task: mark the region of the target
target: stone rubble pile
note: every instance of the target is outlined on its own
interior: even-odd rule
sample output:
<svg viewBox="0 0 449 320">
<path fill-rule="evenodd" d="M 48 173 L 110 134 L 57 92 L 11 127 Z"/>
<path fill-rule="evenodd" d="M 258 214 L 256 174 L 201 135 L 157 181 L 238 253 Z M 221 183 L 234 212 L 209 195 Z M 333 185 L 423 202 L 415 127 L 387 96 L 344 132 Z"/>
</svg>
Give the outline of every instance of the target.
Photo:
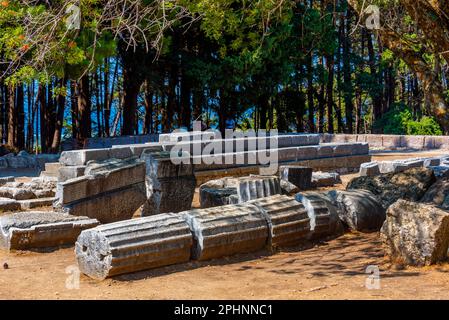
<svg viewBox="0 0 449 320">
<path fill-rule="evenodd" d="M 13 169 L 24 169 L 29 168 L 38 169 L 42 169 L 45 167 L 45 163 L 57 161 L 60 155 L 48 154 L 43 154 L 33 155 L 29 154 L 25 151 L 21 151 L 16 155 L 10 153 L 0 157 L 0 170 Z"/>
<path fill-rule="evenodd" d="M 51 206 L 55 198 L 56 184 L 56 179 L 52 178 L 37 177 L 39 178 L 34 178 L 29 182 L 16 182 L 12 179 L 8 178 L 8 182 L 5 182 L 0 188 L 0 212 L 16 211 L 21 210 L 25 210 L 40 207 Z"/>
<path fill-rule="evenodd" d="M 449 170 L 449 156 L 441 156 L 439 157 L 417 158 L 412 158 L 399 160 L 385 161 L 374 161 L 366 163 L 361 164 L 359 174 L 360 172 L 360 176 L 373 176 L 381 174 L 390 173 L 399 173 L 412 168 L 426 167 L 427 168 L 435 169 L 439 172 L 444 173 Z"/>
</svg>

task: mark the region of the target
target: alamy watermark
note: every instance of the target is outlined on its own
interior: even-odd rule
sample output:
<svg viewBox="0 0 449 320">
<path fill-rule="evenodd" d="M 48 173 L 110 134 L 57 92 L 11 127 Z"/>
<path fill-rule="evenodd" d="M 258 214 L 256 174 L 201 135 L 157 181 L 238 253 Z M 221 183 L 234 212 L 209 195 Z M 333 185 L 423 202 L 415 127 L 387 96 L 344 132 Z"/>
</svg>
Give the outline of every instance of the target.
<svg viewBox="0 0 449 320">
<path fill-rule="evenodd" d="M 256 131 L 250 130 L 244 132 L 226 129 L 224 139 L 219 131 L 211 130 L 201 131 L 201 122 L 195 121 L 193 125 L 193 132 L 187 132 L 176 130 L 170 135 L 170 141 L 175 142 L 170 151 L 170 158 L 173 164 L 193 164 L 197 165 L 202 164 L 211 165 L 215 164 L 222 165 L 262 165 L 261 173 L 266 174 L 274 174 L 277 172 L 279 159 L 278 148 L 278 130 L 272 130 L 268 131 L 262 130 Z"/>
<path fill-rule="evenodd" d="M 378 266 L 376 265 L 368 265 L 364 273 L 369 274 L 365 281 L 365 285 L 366 289 L 371 290 L 378 290 L 381 288 L 380 277 L 380 270 Z"/>
</svg>

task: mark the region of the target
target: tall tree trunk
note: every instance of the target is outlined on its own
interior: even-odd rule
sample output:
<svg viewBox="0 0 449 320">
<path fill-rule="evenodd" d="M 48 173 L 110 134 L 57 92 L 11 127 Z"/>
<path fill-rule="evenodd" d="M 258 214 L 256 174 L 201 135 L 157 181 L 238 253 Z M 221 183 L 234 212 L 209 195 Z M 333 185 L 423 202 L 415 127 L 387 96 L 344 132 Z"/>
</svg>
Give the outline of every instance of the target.
<svg viewBox="0 0 449 320">
<path fill-rule="evenodd" d="M 351 56 L 350 58 L 351 50 L 351 42 L 349 35 L 351 31 L 351 27 L 350 25 L 352 17 L 352 13 L 351 8 L 348 8 L 346 14 L 346 19 L 341 23 L 345 23 L 345 31 L 343 43 L 343 80 L 345 108 L 346 122 L 346 133 L 353 133 L 353 112 L 354 108 L 353 101 L 353 94 L 351 76 Z"/>
<path fill-rule="evenodd" d="M 90 82 L 88 74 L 85 74 L 77 84 L 77 89 L 78 105 L 77 107 L 79 122 L 78 121 L 79 126 L 77 129 L 78 136 L 77 138 L 79 142 L 84 145 L 86 139 L 91 137 L 91 101 L 90 88 L 89 84 Z"/>
<path fill-rule="evenodd" d="M 40 139 L 41 151 L 44 153 L 48 152 L 47 151 L 47 143 L 46 145 L 47 137 L 47 127 L 46 127 L 48 122 L 47 115 L 47 89 L 45 85 L 41 84 L 40 85 L 40 93 L 41 93 L 39 97 L 40 111 L 40 123 L 39 121 L 40 129 Z"/>
<path fill-rule="evenodd" d="M 65 105 L 66 100 L 65 95 L 60 92 L 57 97 L 57 108 L 55 128 L 51 146 L 51 152 L 54 153 L 58 153 L 61 141 L 64 117 Z M 61 88 L 65 87 L 66 83 L 65 79 L 61 79 L 59 83 L 59 87 Z"/>
<path fill-rule="evenodd" d="M 25 147 L 25 122 L 24 99 L 24 88 L 23 84 L 21 84 L 17 86 L 17 106 L 16 111 L 17 109 L 17 125 L 16 144 L 17 148 L 21 149 L 22 151 Z"/>
<path fill-rule="evenodd" d="M 9 86 L 8 103 L 8 107 L 7 111 L 8 115 L 8 125 L 7 144 L 12 147 L 16 147 L 16 141 L 15 137 L 16 129 L 16 107 L 15 109 L 16 100 L 15 87 L 11 86 Z"/>
<path fill-rule="evenodd" d="M 306 61 L 307 67 L 307 84 L 308 88 L 307 89 L 308 111 L 309 130 L 312 134 L 313 133 L 315 132 L 314 107 L 314 97 L 313 78 L 313 74 L 312 57 L 313 53 L 311 52 L 307 57 Z"/>
</svg>

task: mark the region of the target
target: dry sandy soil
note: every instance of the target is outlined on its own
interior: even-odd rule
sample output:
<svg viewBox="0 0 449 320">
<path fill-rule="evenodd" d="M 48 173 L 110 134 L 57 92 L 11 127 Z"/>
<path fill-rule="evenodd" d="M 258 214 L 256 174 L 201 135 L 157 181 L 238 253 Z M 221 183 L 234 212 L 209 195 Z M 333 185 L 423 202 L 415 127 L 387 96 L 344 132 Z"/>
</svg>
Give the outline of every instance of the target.
<svg viewBox="0 0 449 320">
<path fill-rule="evenodd" d="M 200 263 L 194 262 L 116 277 L 99 283 L 81 274 L 79 289 L 68 289 L 66 283 L 73 284 L 71 275 L 65 272 L 76 265 L 73 248 L 66 248 L 44 253 L 32 252 L 19 252 L 7 253 L 0 250 L 0 299 L 7 299 L 262 299 L 449 299 L 449 263 L 423 268 L 411 268 L 401 269 L 390 265 L 384 260 L 383 253 L 377 234 L 350 233 L 331 241 L 318 244 L 306 250 L 296 247 L 272 253 L 266 251 L 229 257 Z M 371 283 L 365 269 L 372 264 L 380 269 L 380 289 L 367 289 L 366 282 Z M 416 154 L 406 153 L 376 153 L 373 158 L 381 160 L 442 154 L 437 152 Z M 343 177 L 343 184 L 347 183 L 354 175 Z M 8 270 L 1 267 L 4 263 L 8 264 Z"/>
</svg>

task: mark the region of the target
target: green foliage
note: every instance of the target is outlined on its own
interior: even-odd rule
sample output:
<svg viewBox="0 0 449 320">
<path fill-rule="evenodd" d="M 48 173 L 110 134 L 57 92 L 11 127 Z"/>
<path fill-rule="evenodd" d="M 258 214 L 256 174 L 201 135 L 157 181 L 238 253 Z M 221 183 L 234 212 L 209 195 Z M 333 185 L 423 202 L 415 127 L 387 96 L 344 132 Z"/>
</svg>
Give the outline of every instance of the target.
<svg viewBox="0 0 449 320">
<path fill-rule="evenodd" d="M 394 104 L 394 107 L 383 115 L 381 119 L 374 123 L 373 127 L 379 130 L 381 130 L 386 134 L 411 135 L 442 135 L 442 130 L 433 117 L 425 116 L 417 120 L 414 119 L 411 111 L 402 103 Z"/>
</svg>

